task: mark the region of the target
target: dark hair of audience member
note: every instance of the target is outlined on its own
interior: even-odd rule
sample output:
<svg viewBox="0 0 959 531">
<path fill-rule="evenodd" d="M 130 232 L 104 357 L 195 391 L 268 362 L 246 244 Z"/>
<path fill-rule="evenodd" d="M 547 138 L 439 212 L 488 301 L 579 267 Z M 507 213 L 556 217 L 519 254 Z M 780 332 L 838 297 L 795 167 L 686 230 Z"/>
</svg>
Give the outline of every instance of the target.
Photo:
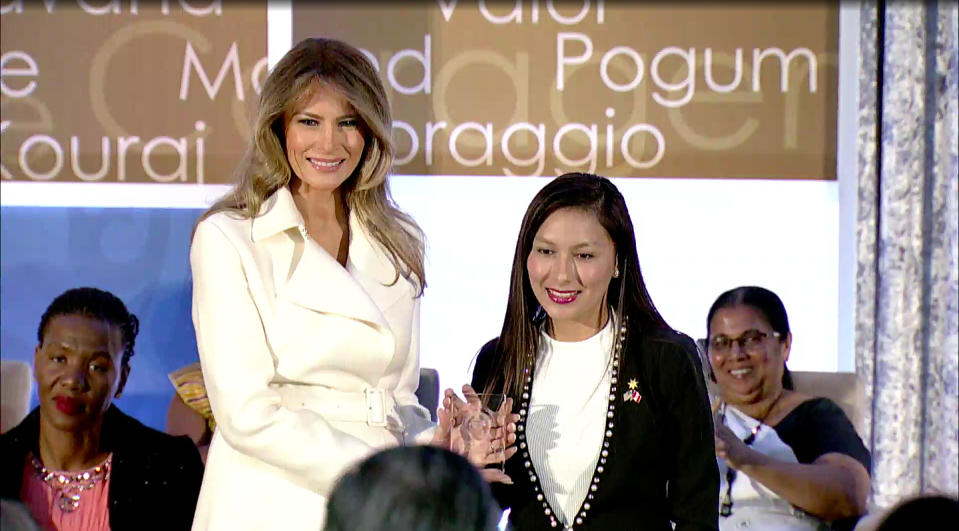
<svg viewBox="0 0 959 531">
<path fill-rule="evenodd" d="M 133 313 L 129 312 L 123 302 L 113 294 L 93 287 L 82 287 L 68 290 L 54 299 L 43 314 L 37 331 L 39 344 L 43 343 L 44 336 L 49 323 L 54 317 L 62 315 L 84 315 L 117 326 L 121 333 L 123 344 L 123 353 L 122 364 L 126 367 L 134 353 L 135 339 L 139 330 L 139 321 Z"/>
<path fill-rule="evenodd" d="M 907 531 L 920 530 L 947 529 L 959 522 L 959 499 L 940 495 L 923 495 L 900 502 L 883 519 L 875 531 Z"/>
<path fill-rule="evenodd" d="M 325 531 L 384 531 L 401 529 L 411 531 L 493 531 L 497 529 L 500 513 L 487 484 L 476 469 L 465 458 L 441 448 L 429 446 L 400 446 L 378 452 L 360 463 L 341 477 L 334 487 L 328 503 Z"/>
<path fill-rule="evenodd" d="M 7 499 L 0 499 L 0 530 L 5 531 L 39 531 L 40 527 L 36 523 L 30 514 L 28 509 L 19 500 Z"/>
<path fill-rule="evenodd" d="M 722 293 L 715 301 L 709 310 L 707 317 L 707 331 L 715 313 L 721 309 L 738 306 L 748 306 L 759 312 L 775 332 L 779 333 L 781 339 L 785 339 L 790 333 L 788 318 L 785 307 L 778 295 L 767 289 L 756 286 L 741 286 Z M 795 390 L 789 369 L 785 368 L 782 379 L 783 389 Z"/>
</svg>

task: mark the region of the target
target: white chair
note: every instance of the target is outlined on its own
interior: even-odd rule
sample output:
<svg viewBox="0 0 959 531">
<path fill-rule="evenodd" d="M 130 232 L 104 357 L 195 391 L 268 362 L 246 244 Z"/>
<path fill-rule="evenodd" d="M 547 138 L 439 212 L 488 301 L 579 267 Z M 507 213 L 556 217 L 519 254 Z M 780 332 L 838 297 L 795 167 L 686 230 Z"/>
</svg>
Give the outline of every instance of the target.
<svg viewBox="0 0 959 531">
<path fill-rule="evenodd" d="M 30 400 L 32 389 L 32 381 L 31 366 L 27 362 L 16 360 L 0 360 L 0 433 L 4 433 L 17 425 L 26 417 L 30 410 Z"/>
</svg>

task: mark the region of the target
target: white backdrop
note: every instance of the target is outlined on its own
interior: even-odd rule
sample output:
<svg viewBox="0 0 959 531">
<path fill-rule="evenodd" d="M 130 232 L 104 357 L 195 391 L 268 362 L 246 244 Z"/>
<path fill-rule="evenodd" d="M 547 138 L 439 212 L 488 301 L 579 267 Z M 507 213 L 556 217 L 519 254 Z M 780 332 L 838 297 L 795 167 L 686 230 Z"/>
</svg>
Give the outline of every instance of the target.
<svg viewBox="0 0 959 531">
<path fill-rule="evenodd" d="M 713 299 L 726 289 L 745 284 L 758 284 L 778 292 L 786 305 L 794 335 L 793 355 L 788 365 L 795 370 L 839 370 L 838 341 L 838 239 L 839 200 L 837 182 L 703 180 L 699 179 L 613 179 L 624 195 L 636 230 L 638 252 L 649 292 L 662 315 L 675 328 L 695 338 L 705 336 L 705 316 Z M 468 366 L 481 345 L 498 334 L 502 325 L 514 247 L 522 217 L 532 196 L 550 179 L 544 178 L 465 177 L 394 177 L 392 182 L 395 200 L 419 221 L 428 238 L 427 269 L 428 286 L 422 306 L 421 349 L 422 365 L 439 369 L 442 385 L 457 387 L 469 378 Z"/>
<path fill-rule="evenodd" d="M 796 370 L 845 371 L 853 366 L 852 352 L 840 349 L 840 335 L 840 186 L 833 181 L 736 180 L 618 178 L 613 181 L 625 197 L 636 230 L 637 248 L 648 290 L 661 313 L 672 326 L 696 339 L 705 335 L 705 316 L 712 301 L 724 290 L 744 284 L 759 284 L 780 294 L 787 308 L 794 337 L 790 367 Z M 469 379 L 468 367 L 478 349 L 501 330 L 513 252 L 523 214 L 535 193 L 551 179 L 542 177 L 393 176 L 390 181 L 395 201 L 416 219 L 427 236 L 427 288 L 422 305 L 421 332 L 421 365 L 438 369 L 442 385 L 456 388 Z M 2 184 L 3 205 L 171 208 L 203 208 L 230 188 L 224 185 L 120 184 L 6 182 Z"/>
</svg>

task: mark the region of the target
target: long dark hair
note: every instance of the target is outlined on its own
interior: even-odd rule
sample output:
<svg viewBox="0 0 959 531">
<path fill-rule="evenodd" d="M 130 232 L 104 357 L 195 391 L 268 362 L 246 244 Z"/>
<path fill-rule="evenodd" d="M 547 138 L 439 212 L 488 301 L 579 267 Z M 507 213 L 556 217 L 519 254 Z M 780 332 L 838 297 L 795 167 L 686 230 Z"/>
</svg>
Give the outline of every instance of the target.
<svg viewBox="0 0 959 531">
<path fill-rule="evenodd" d="M 757 286 L 741 286 L 722 293 L 714 302 L 710 308 L 707 317 L 707 348 L 710 335 L 710 324 L 715 313 L 721 309 L 739 306 L 747 306 L 756 310 L 779 336 L 779 341 L 785 341 L 790 332 L 788 318 L 784 304 L 777 294 L 765 288 Z M 789 369 L 784 367 L 782 382 L 784 389 L 794 390 L 794 386 Z"/>
<path fill-rule="evenodd" d="M 513 261 L 507 308 L 498 344 L 494 371 L 486 386 L 487 391 L 502 391 L 518 397 L 523 384 L 523 375 L 528 371 L 532 371 L 539 345 L 539 326 L 548 318 L 532 291 L 526 266 L 536 233 L 548 217 L 557 210 L 565 208 L 577 208 L 594 215 L 607 232 L 614 243 L 620 275 L 610 281 L 606 303 L 614 308 L 618 319 L 628 318 L 627 342 L 638 334 L 658 335 L 672 330 L 656 309 L 645 286 L 637 254 L 634 230 L 624 198 L 612 182 L 603 177 L 585 173 L 569 173 L 557 177 L 539 191 L 530 204 L 523 219 L 516 245 Z"/>
</svg>

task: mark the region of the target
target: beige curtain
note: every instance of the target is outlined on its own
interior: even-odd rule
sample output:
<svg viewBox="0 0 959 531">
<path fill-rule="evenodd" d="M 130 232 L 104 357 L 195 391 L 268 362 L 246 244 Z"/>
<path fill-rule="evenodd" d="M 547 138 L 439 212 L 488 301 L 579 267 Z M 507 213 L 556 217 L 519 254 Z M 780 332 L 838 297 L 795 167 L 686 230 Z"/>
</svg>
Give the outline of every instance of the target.
<svg viewBox="0 0 959 531">
<path fill-rule="evenodd" d="M 959 486 L 959 278 L 957 271 L 957 227 L 959 220 L 957 179 L 957 8 L 954 1 L 862 2 L 860 16 L 857 242 L 856 370 L 865 390 L 864 433 L 873 455 L 873 503 L 887 508 L 901 499 L 921 493 L 956 493 Z"/>
</svg>

